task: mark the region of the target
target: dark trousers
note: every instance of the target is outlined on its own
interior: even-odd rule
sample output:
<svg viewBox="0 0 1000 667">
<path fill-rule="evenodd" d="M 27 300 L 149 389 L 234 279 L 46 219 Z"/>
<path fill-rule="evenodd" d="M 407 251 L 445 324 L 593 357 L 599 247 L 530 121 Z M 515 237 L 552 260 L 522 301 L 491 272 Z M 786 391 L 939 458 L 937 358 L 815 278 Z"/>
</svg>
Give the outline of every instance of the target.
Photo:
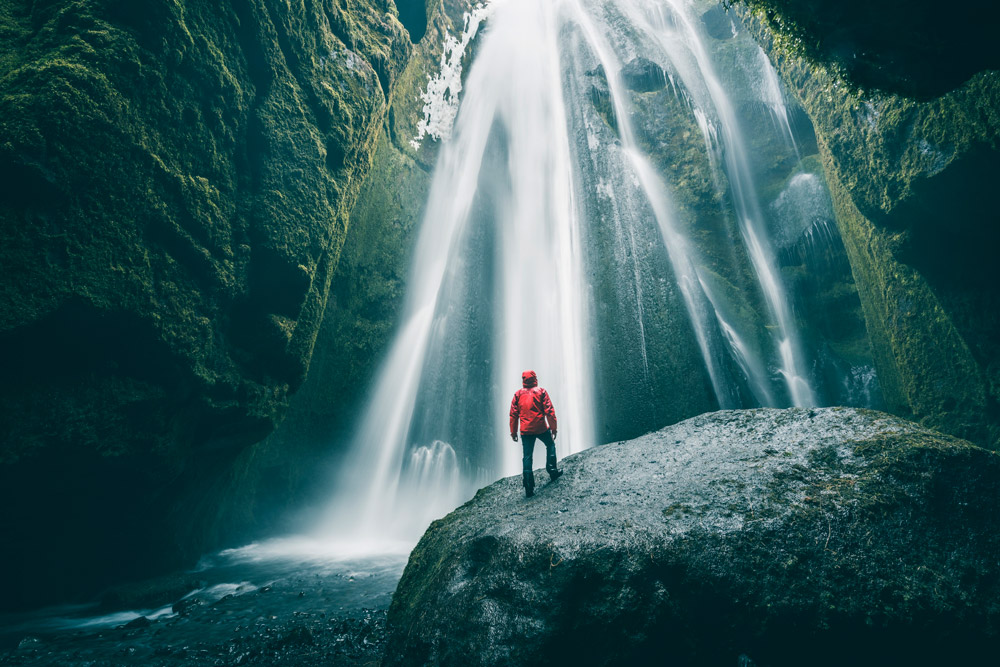
<svg viewBox="0 0 1000 667">
<path fill-rule="evenodd" d="M 556 460 L 555 443 L 550 430 L 547 430 L 537 434 L 521 434 L 521 438 L 523 451 L 523 471 L 528 472 L 532 471 L 532 463 L 533 451 L 536 439 L 540 439 L 545 445 L 546 449 L 546 470 L 554 469 L 556 465 Z"/>
</svg>

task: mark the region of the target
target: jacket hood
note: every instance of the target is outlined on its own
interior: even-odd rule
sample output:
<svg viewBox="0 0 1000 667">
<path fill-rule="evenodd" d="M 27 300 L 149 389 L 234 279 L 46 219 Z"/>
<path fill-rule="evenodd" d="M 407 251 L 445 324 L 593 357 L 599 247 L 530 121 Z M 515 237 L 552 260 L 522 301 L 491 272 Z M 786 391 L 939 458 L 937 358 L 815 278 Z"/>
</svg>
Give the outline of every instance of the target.
<svg viewBox="0 0 1000 667">
<path fill-rule="evenodd" d="M 522 373 L 522 384 L 524 388 L 531 388 L 537 386 L 537 377 L 536 373 L 532 370 L 527 370 Z"/>
</svg>

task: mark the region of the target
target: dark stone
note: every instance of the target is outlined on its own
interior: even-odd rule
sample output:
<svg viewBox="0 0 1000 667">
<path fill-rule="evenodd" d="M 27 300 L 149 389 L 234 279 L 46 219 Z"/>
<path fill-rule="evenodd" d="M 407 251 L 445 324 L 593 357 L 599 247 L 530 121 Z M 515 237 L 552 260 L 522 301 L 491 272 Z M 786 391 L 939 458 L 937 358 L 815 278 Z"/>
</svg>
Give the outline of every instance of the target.
<svg viewBox="0 0 1000 667">
<path fill-rule="evenodd" d="M 143 616 L 139 616 L 138 618 L 134 619 L 128 623 L 123 626 L 127 629 L 140 629 L 145 628 L 151 625 L 151 621 L 147 617 Z"/>
<path fill-rule="evenodd" d="M 19 650 L 28 651 L 39 648 L 42 644 L 41 640 L 35 637 L 29 636 L 24 638 L 18 643 L 17 648 Z"/>
<path fill-rule="evenodd" d="M 206 604 L 206 599 L 196 596 L 191 596 L 181 599 L 172 605 L 172 611 L 177 614 L 183 616 L 190 614 L 195 609 Z"/>
<path fill-rule="evenodd" d="M 854 84 L 863 88 L 873 87 L 919 99 L 929 99 L 953 90 L 978 72 L 1000 68 L 1000 52 L 995 47 L 995 4 L 989 0 L 973 0 L 944 7 L 930 0 L 894 0 L 882 2 L 863 0 L 734 0 L 753 10 L 783 36 L 786 42 L 807 58 L 840 71 Z"/>
<path fill-rule="evenodd" d="M 650 92 L 663 89 L 666 85 L 666 77 L 662 68 L 655 63 L 645 58 L 640 57 L 632 60 L 622 68 L 621 75 L 626 86 L 631 90 L 638 92 Z"/>
<path fill-rule="evenodd" d="M 800 665 L 971 664 L 1000 650 L 1000 581 L 995 572 L 1000 549 L 1000 455 L 876 411 L 833 408 L 717 412 L 697 417 L 634 440 L 597 447 L 563 460 L 565 474 L 558 484 L 542 485 L 530 503 L 521 496 L 519 478 L 507 478 L 481 490 L 472 501 L 431 525 L 412 554 L 389 610 L 386 665 L 545 664 Z"/>
</svg>

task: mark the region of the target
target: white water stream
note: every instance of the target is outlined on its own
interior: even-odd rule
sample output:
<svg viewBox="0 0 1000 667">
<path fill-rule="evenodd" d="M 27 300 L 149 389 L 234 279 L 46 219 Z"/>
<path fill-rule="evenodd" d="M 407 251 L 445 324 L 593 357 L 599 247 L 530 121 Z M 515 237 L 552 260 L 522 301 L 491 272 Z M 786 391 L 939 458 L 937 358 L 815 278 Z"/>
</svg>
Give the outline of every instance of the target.
<svg viewBox="0 0 1000 667">
<path fill-rule="evenodd" d="M 792 405 L 803 407 L 816 406 L 816 399 L 808 380 L 808 371 L 786 294 L 777 273 L 773 252 L 769 246 L 741 128 L 730 100 L 722 85 L 691 13 L 694 3 L 681 0 L 625 0 L 617 4 L 634 26 L 668 58 L 679 74 L 696 105 L 715 119 L 721 130 L 720 142 L 709 145 L 711 150 L 722 154 L 715 162 L 725 164 L 732 197 L 744 242 L 778 332 L 776 343 L 780 357 L 780 371 L 785 380 Z M 776 76 L 766 59 L 758 59 L 765 73 L 764 100 L 773 110 L 778 107 L 787 127 L 787 115 L 780 101 L 780 88 Z"/>
<path fill-rule="evenodd" d="M 614 206 L 613 233 L 631 263 L 643 370 L 649 374 L 641 277 L 646 268 L 637 258 L 641 226 L 654 219 L 719 407 L 742 407 L 734 375 L 737 368 L 757 404 L 816 404 L 805 357 L 767 236 L 739 123 L 702 40 L 693 2 L 642 0 L 493 0 L 484 28 L 478 28 L 487 11 L 473 14 L 466 31 L 483 30 L 452 129 L 428 120 L 423 124 L 444 138 L 414 256 L 402 326 L 380 371 L 320 533 L 351 540 L 416 539 L 431 520 L 451 509 L 482 483 L 520 471 L 520 447 L 507 439 L 507 406 L 524 369 L 533 368 L 552 397 L 559 417 L 559 458 L 595 444 L 591 278 L 587 268 L 589 227 L 583 200 L 599 190 Z M 665 68 L 675 93 L 682 88 L 702 131 L 717 183 L 727 183 L 742 244 L 760 286 L 774 349 L 766 358 L 746 341 L 752 337 L 702 269 L 700 253 L 679 227 L 670 186 L 642 151 L 633 131 L 631 97 L 619 74 L 626 62 L 640 54 Z M 601 141 L 595 131 L 590 93 L 580 79 L 600 66 L 605 77 L 616 122 L 617 141 Z M 774 110 L 782 132 L 792 137 L 773 70 L 762 75 L 761 102 Z M 583 150 L 601 169 L 601 182 L 588 182 L 580 165 Z M 452 71 L 461 59 L 451 48 L 446 65 Z M 785 385 L 775 392 L 775 370 Z M 448 94 L 440 79 L 431 83 Z"/>
</svg>

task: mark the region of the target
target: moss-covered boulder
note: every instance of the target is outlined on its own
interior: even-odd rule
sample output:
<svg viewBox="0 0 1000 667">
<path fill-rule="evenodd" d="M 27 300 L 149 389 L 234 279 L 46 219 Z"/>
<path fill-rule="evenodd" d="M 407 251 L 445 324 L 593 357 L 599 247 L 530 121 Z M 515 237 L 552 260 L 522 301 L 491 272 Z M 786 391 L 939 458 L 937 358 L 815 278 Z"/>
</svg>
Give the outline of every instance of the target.
<svg viewBox="0 0 1000 667">
<path fill-rule="evenodd" d="M 974 664 L 1000 649 L 1000 582 L 996 575 L 1000 541 L 1000 455 L 882 413 L 834 408 L 718 412 L 697 417 L 634 440 L 598 447 L 565 459 L 560 480 L 540 483 L 533 498 L 525 499 L 518 477 L 505 479 L 481 490 L 473 500 L 431 525 L 413 552 L 389 609 L 387 665 L 546 665 L 550 664 L 795 665 Z"/>
<path fill-rule="evenodd" d="M 367 174 L 387 109 L 387 97 L 407 62 L 411 45 L 390 1 L 283 3 L 259 0 L 227 2 L 94 0 L 35 2 L 8 0 L 0 4 L 0 259 L 0 365 L 4 367 L 0 419 L 0 502 L 5 507 L 0 533 L 19 550 L 5 550 L 5 569 L 29 575 L 12 583 L 2 604 L 40 603 L 55 588 L 63 595 L 98 584 L 107 573 L 122 576 L 197 552 L 214 539 L 203 531 L 203 515 L 215 512 L 217 482 L 241 449 L 272 431 L 306 374 L 354 201 Z M 69 547 L 76 551 L 73 573 L 60 567 Z M 47 571 L 48 588 L 29 576 Z"/>
<path fill-rule="evenodd" d="M 1000 221 L 992 197 L 993 184 L 1000 178 L 1000 72 L 981 72 L 951 93 L 923 102 L 891 94 L 861 90 L 825 67 L 796 58 L 783 49 L 784 42 L 757 20 L 748 23 L 813 122 L 840 229 L 860 294 L 886 404 L 891 411 L 924 420 L 927 424 L 992 448 L 1000 445 L 1000 265 L 993 257 L 1000 241 Z"/>
</svg>

